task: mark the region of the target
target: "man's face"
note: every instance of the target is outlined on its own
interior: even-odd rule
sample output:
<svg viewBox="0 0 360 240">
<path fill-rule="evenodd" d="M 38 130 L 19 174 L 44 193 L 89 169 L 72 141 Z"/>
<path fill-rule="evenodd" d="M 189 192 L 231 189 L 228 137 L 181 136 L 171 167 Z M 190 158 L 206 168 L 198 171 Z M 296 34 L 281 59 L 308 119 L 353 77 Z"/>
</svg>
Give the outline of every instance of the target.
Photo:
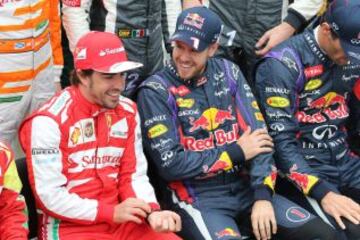
<svg viewBox="0 0 360 240">
<path fill-rule="evenodd" d="M 321 26 L 321 30 L 320 30 L 323 35 L 324 40 L 321 47 L 325 50 L 327 55 L 335 64 L 340 65 L 344 65 L 348 64 L 348 59 L 341 45 L 340 40 L 340 39 L 332 34 L 331 26 L 327 23 L 322 23 Z"/>
<path fill-rule="evenodd" d="M 177 72 L 182 79 L 190 79 L 199 75 L 204 71 L 208 58 L 212 56 L 217 49 L 213 50 L 214 46 L 212 45 L 201 52 L 195 50 L 186 44 L 180 41 L 174 41 L 174 45 L 172 58 L 176 66 Z"/>
<path fill-rule="evenodd" d="M 332 61 L 336 63 L 334 64 L 340 65 L 344 65 L 348 64 L 348 60 L 349 61 L 342 47 L 341 46 L 340 39 L 338 38 L 333 38 L 329 40 L 329 42 L 328 47 L 326 51 L 327 51 L 327 54 Z"/>
<path fill-rule="evenodd" d="M 120 95 L 124 89 L 125 85 L 125 74 L 118 73 L 116 74 L 112 74 L 102 73 L 94 71 L 92 75 L 88 76 L 84 82 L 79 85 L 83 88 L 83 92 L 86 98 L 92 102 L 97 104 L 105 108 L 111 109 L 115 108 L 118 104 Z"/>
</svg>

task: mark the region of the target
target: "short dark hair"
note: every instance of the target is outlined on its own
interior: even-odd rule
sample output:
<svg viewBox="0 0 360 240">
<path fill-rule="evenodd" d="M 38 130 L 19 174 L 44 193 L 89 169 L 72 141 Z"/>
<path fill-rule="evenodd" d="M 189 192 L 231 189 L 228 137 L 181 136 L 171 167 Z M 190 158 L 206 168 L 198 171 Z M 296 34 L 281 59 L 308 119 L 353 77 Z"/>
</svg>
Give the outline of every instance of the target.
<svg viewBox="0 0 360 240">
<path fill-rule="evenodd" d="M 93 74 L 94 70 L 90 69 L 80 70 L 82 72 L 78 73 L 77 73 L 76 69 L 73 69 L 71 74 L 70 81 L 71 85 L 77 86 L 82 83 L 81 82 L 79 78 L 78 74 L 83 74 L 84 77 L 91 76 Z"/>
</svg>

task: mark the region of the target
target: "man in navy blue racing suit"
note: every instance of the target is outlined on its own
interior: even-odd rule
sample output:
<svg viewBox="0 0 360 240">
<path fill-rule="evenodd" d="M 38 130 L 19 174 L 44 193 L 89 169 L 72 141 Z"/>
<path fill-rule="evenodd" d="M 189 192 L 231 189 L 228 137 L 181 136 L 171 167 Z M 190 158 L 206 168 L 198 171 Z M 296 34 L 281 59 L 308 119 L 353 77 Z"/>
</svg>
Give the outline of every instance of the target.
<svg viewBox="0 0 360 240">
<path fill-rule="evenodd" d="M 352 131 L 350 135 L 359 137 L 360 97 L 360 0 L 338 0 L 333 2 L 316 27 L 310 28 L 300 35 L 295 37 L 275 48 L 259 63 L 256 72 L 256 85 L 262 109 L 269 128 L 269 132 L 275 143 L 277 167 L 285 174 L 290 181 L 296 184 L 303 193 L 316 199 L 327 215 L 324 219 L 335 227 L 345 230 L 342 235 L 346 234 L 348 239 L 360 239 L 360 165 L 360 157 L 350 150 L 346 141 L 348 134 L 345 124 L 347 120 L 352 121 Z"/>
<path fill-rule="evenodd" d="M 316 217 L 297 205 L 278 195 L 272 195 L 277 173 L 273 166 L 272 149 L 273 143 L 265 128 L 265 123 L 252 93 L 238 67 L 233 63 L 223 59 L 211 58 L 217 49 L 221 25 L 220 18 L 209 9 L 202 7 L 195 7 L 183 11 L 178 18 L 176 30 L 172 37 L 173 51 L 172 62 L 162 70 L 145 81 L 140 88 L 138 98 L 139 113 L 142 119 L 142 125 L 145 148 L 157 168 L 159 176 L 168 184 L 163 189 L 166 195 L 166 204 L 181 215 L 183 226 L 180 236 L 190 240 L 211 239 L 242 239 L 238 223 L 250 222 L 257 239 L 270 239 L 273 233 L 283 239 L 334 239 L 333 230 Z"/>
</svg>

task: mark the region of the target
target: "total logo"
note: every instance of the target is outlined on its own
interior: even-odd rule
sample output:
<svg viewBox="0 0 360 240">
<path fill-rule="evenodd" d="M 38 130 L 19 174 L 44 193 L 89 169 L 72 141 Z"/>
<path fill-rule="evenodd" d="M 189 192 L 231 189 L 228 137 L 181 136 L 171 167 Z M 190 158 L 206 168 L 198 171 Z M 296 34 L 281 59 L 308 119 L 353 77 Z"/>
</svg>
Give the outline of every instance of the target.
<svg viewBox="0 0 360 240">
<path fill-rule="evenodd" d="M 197 119 L 192 118 L 194 117 L 189 117 L 190 123 L 192 126 L 189 130 L 189 132 L 193 132 L 199 129 L 210 131 L 218 128 L 220 124 L 222 124 L 227 120 L 235 120 L 235 118 L 232 114 L 232 108 L 233 107 L 229 106 L 228 110 L 223 110 L 215 108 L 210 108 L 204 111 L 201 116 Z"/>
</svg>

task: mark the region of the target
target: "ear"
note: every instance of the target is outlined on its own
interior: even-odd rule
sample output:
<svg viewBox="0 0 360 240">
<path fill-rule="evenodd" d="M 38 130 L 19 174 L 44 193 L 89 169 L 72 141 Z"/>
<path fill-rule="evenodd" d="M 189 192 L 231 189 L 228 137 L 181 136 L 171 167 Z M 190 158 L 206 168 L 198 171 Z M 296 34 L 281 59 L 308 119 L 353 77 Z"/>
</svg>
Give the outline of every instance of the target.
<svg viewBox="0 0 360 240">
<path fill-rule="evenodd" d="M 331 38 L 331 26 L 328 24 L 330 23 L 324 22 L 320 24 L 320 30 L 322 34 L 326 36 L 330 36 Z"/>
<path fill-rule="evenodd" d="M 209 49 L 208 56 L 209 57 L 213 57 L 215 54 L 219 46 L 219 43 L 214 43 L 210 45 L 208 49 Z"/>
<path fill-rule="evenodd" d="M 77 75 L 82 85 L 87 86 L 88 86 L 90 81 L 88 76 L 86 76 L 82 70 L 77 69 L 76 72 Z"/>
</svg>

